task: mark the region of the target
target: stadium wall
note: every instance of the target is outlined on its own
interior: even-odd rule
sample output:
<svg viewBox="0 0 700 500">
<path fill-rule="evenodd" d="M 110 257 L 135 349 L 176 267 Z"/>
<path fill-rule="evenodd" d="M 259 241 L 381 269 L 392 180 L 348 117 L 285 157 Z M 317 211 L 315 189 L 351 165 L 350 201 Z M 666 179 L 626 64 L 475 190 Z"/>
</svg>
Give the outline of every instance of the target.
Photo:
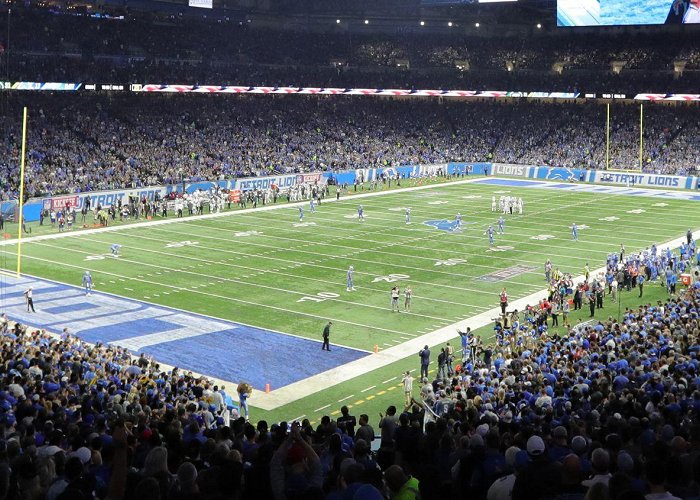
<svg viewBox="0 0 700 500">
<path fill-rule="evenodd" d="M 432 165 L 410 165 L 395 167 L 370 168 L 339 172 L 292 174 L 212 181 L 185 182 L 173 185 L 80 193 L 28 200 L 24 207 L 25 219 L 30 222 L 38 220 L 41 208 L 62 208 L 69 204 L 80 210 L 89 197 L 93 208 L 99 205 L 107 208 L 121 200 L 122 204 L 126 204 L 130 195 L 153 200 L 157 193 L 163 198 L 174 192 L 182 192 L 184 188 L 189 194 L 199 189 L 208 190 L 218 185 L 222 189 L 238 190 L 269 189 L 274 185 L 285 189 L 301 183 L 311 183 L 322 180 L 340 184 L 354 185 L 355 179 L 361 179 L 365 182 L 380 179 L 382 174 L 386 173 L 395 177 L 397 173 L 403 178 L 424 175 L 432 175 L 441 172 L 453 175 L 483 175 L 506 176 L 568 182 L 585 182 L 624 185 L 632 185 L 645 188 L 652 187 L 693 190 L 700 189 L 700 177 L 656 174 L 628 173 L 501 163 L 470 162 L 452 162 Z"/>
</svg>

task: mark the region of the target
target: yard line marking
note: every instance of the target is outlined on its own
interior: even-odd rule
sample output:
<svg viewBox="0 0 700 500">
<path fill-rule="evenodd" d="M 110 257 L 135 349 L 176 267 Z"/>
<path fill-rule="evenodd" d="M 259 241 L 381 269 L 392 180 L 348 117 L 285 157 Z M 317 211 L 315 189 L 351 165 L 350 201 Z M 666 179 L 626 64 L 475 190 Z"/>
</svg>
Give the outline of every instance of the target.
<svg viewBox="0 0 700 500">
<path fill-rule="evenodd" d="M 364 403 L 364 400 L 359 400 L 355 402 L 354 405 L 356 406 Z"/>
<path fill-rule="evenodd" d="M 304 414 L 294 419 L 290 419 L 289 422 L 301 421 L 302 419 L 306 417 L 306 415 Z"/>
<path fill-rule="evenodd" d="M 330 321 L 351 324 L 355 326 L 383 331 L 390 333 L 400 334 L 405 333 L 379 327 L 366 325 L 326 316 L 319 316 L 308 313 L 304 313 L 275 306 L 254 303 L 246 300 L 223 296 L 212 293 L 200 291 L 196 291 L 195 293 L 210 297 L 253 305 L 282 311 L 286 313 L 312 317 L 326 321 L 330 319 Z M 70 264 L 66 264 L 34 256 L 27 255 L 26 258 L 50 263 L 72 268 L 85 270 L 85 266 L 79 266 Z M 179 287 L 175 285 L 169 285 L 147 280 L 137 280 L 146 283 L 172 289 L 173 292 L 186 291 L 191 291 L 186 287 Z M 309 340 L 309 338 L 294 334 L 266 327 L 265 330 L 283 335 Z M 360 352 L 371 353 L 371 351 L 359 348 L 347 346 L 341 344 L 335 343 L 335 345 Z M 240 321 L 235 321 L 237 324 L 254 328 L 260 328 Z M 120 276 L 114 273 L 103 271 L 99 271 L 106 275 Z M 208 315 L 206 316 L 216 320 L 221 319 L 214 316 Z M 147 299 L 151 299 L 148 295 L 143 297 Z M 94 269 L 87 269 L 91 271 L 98 272 Z M 173 310 L 179 308 L 170 306 Z M 190 312 L 180 309 L 178 309 L 185 312 Z"/>
<path fill-rule="evenodd" d="M 377 396 L 373 395 L 368 395 L 365 399 L 368 401 L 373 399 Z"/>
<path fill-rule="evenodd" d="M 134 290 L 130 288 L 124 287 L 125 290 L 133 292 Z"/>
<path fill-rule="evenodd" d="M 275 286 L 271 286 L 258 283 L 251 283 L 242 281 L 234 278 L 223 278 L 225 281 L 237 283 L 249 286 L 287 293 L 304 297 L 308 293 L 301 291 L 291 290 Z M 132 246 L 130 248 L 144 252 L 159 255 L 163 255 L 170 258 L 178 258 L 191 260 L 194 259 L 201 261 L 201 258 L 184 256 L 178 256 L 171 253 Z M 348 301 L 338 298 L 330 298 L 326 300 L 340 303 L 349 304 L 360 307 L 378 310 L 385 310 L 385 307 L 365 303 Z M 126 259 L 122 261 L 144 266 L 163 268 L 158 264 L 153 264 Z M 443 318 L 410 312 L 405 312 L 404 314 L 436 320 L 442 320 Z M 181 273 L 195 274 L 197 276 L 211 279 L 216 277 L 210 275 L 192 271 L 180 270 Z M 85 240 L 102 244 L 102 241 L 89 238 L 84 238 Z M 43 246 L 56 247 L 48 243 L 35 243 L 39 246 Z M 76 249 L 72 251 L 89 255 L 89 252 Z M 262 275 L 264 271 L 255 269 Z M 195 289 L 198 287 L 193 285 L 191 288 Z M 206 283 L 198 286 L 205 287 Z M 476 307 L 486 308 L 479 306 L 472 306 Z"/>
<path fill-rule="evenodd" d="M 326 405 L 321 407 L 313 411 L 317 412 L 321 411 L 331 406 L 332 405 L 328 404 Z"/>
<path fill-rule="evenodd" d="M 342 402 L 351 398 L 354 397 L 354 394 L 351 395 L 346 397 L 339 400 L 338 399 L 338 403 Z"/>
<path fill-rule="evenodd" d="M 374 386 L 371 386 L 360 391 L 361 392 L 363 393 L 369 390 L 376 388 L 376 385 L 372 385 Z"/>
<path fill-rule="evenodd" d="M 385 384 L 397 379 L 399 377 L 395 376 L 391 378 L 382 382 L 382 384 Z"/>
<path fill-rule="evenodd" d="M 473 279 L 475 276 L 427 268 L 419 268 L 399 262 L 391 265 L 402 268 L 443 275 L 458 276 Z M 402 257 L 406 260 L 414 257 L 428 260 L 434 262 L 436 258 L 419 257 L 391 252 L 382 252 L 373 247 L 367 247 L 354 253 L 372 252 L 390 255 L 394 257 Z M 327 260 L 339 260 L 339 255 L 301 250 L 297 248 L 285 247 L 285 251 L 322 256 Z M 412 280 L 412 282 L 464 291 L 482 293 L 484 289 L 467 288 L 422 281 Z M 199 246 L 203 249 L 208 249 L 245 256 L 260 257 L 260 252 L 253 254 L 232 250 L 227 248 Z M 311 260 L 305 260 L 302 264 L 345 272 L 345 269 L 336 268 L 329 266 L 317 265 L 323 261 Z M 198 237 L 216 241 L 224 241 L 228 245 L 230 240 L 217 236 L 198 233 Z M 201 230 L 209 230 L 220 234 L 220 228 L 213 228 L 209 226 L 191 225 Z M 386 267 L 386 262 L 371 261 L 364 259 L 363 263 L 377 266 Z M 256 247 L 271 248 L 270 244 L 246 242 L 247 245 Z M 530 284 L 507 279 L 500 282 L 526 286 Z M 175 234 L 179 235 L 179 232 L 156 227 L 155 231 Z M 505 259 L 512 263 L 513 257 L 502 257 L 490 254 L 489 258 L 496 259 Z M 415 238 L 407 242 L 429 239 L 433 240 L 438 235 L 434 234 L 428 237 Z M 472 263 L 470 267 L 483 267 L 492 271 L 494 267 L 481 264 Z M 440 249 L 441 253 L 457 253 L 462 256 L 464 251 L 455 251 Z M 131 235 L 134 237 L 159 241 L 163 240 L 140 235 Z M 470 245 L 470 249 L 485 250 L 484 245 Z M 298 242 L 298 238 L 287 238 L 276 236 L 274 238 Z M 318 246 L 339 246 L 323 242 Z M 534 264 L 536 263 L 519 258 L 521 262 Z M 377 275 L 369 272 L 358 272 L 357 274 Z M 439 251 L 434 248 L 426 248 L 432 252 Z M 559 256 L 565 258 L 577 258 L 574 256 Z M 275 260 L 287 260 L 289 259 L 271 258 Z M 557 256 L 557 254 L 548 253 L 552 256 Z"/>
<path fill-rule="evenodd" d="M 386 394 L 386 390 L 383 390 L 376 393 L 377 396 L 382 396 L 380 395 Z"/>
</svg>

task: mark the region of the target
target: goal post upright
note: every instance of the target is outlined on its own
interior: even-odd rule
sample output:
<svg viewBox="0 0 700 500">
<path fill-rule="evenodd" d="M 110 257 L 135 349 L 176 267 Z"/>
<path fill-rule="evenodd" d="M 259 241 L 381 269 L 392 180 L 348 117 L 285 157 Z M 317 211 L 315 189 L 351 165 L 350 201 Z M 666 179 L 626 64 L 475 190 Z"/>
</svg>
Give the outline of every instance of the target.
<svg viewBox="0 0 700 500">
<path fill-rule="evenodd" d="M 21 249 L 24 220 L 23 216 L 24 196 L 25 159 L 26 155 L 27 116 L 27 108 L 26 105 L 23 109 L 22 128 L 22 139 L 20 165 L 20 184 L 19 201 L 18 224 L 17 264 L 16 273 L 17 277 L 19 278 L 21 274 Z"/>
</svg>

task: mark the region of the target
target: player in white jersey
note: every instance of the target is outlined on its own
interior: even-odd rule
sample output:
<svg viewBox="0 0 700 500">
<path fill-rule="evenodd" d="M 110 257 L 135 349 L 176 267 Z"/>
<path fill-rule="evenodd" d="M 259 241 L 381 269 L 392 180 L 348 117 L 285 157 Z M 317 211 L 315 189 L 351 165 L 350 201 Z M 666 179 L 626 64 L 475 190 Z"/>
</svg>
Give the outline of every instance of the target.
<svg viewBox="0 0 700 500">
<path fill-rule="evenodd" d="M 518 198 L 517 201 L 517 205 L 518 213 L 522 215 L 523 213 L 524 207 L 523 200 L 522 198 Z"/>
<path fill-rule="evenodd" d="M 310 210 L 311 213 L 315 213 L 315 201 L 312 197 L 309 202 L 309 206 Z"/>
<path fill-rule="evenodd" d="M 456 225 L 456 229 L 461 229 L 462 227 L 462 218 L 461 213 L 457 213 L 455 219 Z"/>
<path fill-rule="evenodd" d="M 411 210 L 410 208 L 406 208 L 405 213 L 405 222 L 406 224 L 410 224 L 411 222 Z"/>
<path fill-rule="evenodd" d="M 303 207 L 301 206 L 298 207 L 299 215 L 299 222 L 303 222 L 304 212 Z"/>
<path fill-rule="evenodd" d="M 491 205 L 491 210 L 492 212 L 496 212 L 497 210 L 497 204 L 495 195 L 492 196 Z"/>
</svg>

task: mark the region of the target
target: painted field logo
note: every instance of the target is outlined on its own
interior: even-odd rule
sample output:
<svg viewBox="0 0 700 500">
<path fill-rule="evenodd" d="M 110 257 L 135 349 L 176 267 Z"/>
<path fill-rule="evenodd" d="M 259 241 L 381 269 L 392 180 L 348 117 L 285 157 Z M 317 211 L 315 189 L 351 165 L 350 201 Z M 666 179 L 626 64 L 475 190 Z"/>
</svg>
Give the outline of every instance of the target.
<svg viewBox="0 0 700 500">
<path fill-rule="evenodd" d="M 431 226 L 441 231 L 454 232 L 458 230 L 458 225 L 456 221 L 443 219 L 444 220 L 429 220 L 424 222 L 425 225 Z"/>
<path fill-rule="evenodd" d="M 613 216 L 609 216 L 607 217 L 601 218 L 598 220 L 603 221 L 611 222 L 619 220 L 619 217 Z"/>
<path fill-rule="evenodd" d="M 535 240 L 543 240 L 554 239 L 555 237 L 554 235 L 544 234 L 539 234 L 541 235 L 536 235 L 531 237 L 530 239 Z"/>
<path fill-rule="evenodd" d="M 520 265 L 516 265 L 505 269 L 493 272 L 477 278 L 484 281 L 493 282 L 503 281 L 521 274 L 535 270 L 536 268 L 532 266 Z"/>
<path fill-rule="evenodd" d="M 438 201 L 432 201 L 427 203 L 430 205 L 440 205 L 447 204 L 450 202 L 442 200 L 436 200 Z"/>
<path fill-rule="evenodd" d="M 245 237 L 250 236 L 261 235 L 264 233 L 254 230 L 250 230 L 248 231 L 238 232 L 234 233 L 235 238 L 236 237 Z"/>
<path fill-rule="evenodd" d="M 634 209 L 632 210 L 628 210 L 627 213 L 634 214 L 639 214 L 647 212 L 643 209 Z"/>
</svg>

